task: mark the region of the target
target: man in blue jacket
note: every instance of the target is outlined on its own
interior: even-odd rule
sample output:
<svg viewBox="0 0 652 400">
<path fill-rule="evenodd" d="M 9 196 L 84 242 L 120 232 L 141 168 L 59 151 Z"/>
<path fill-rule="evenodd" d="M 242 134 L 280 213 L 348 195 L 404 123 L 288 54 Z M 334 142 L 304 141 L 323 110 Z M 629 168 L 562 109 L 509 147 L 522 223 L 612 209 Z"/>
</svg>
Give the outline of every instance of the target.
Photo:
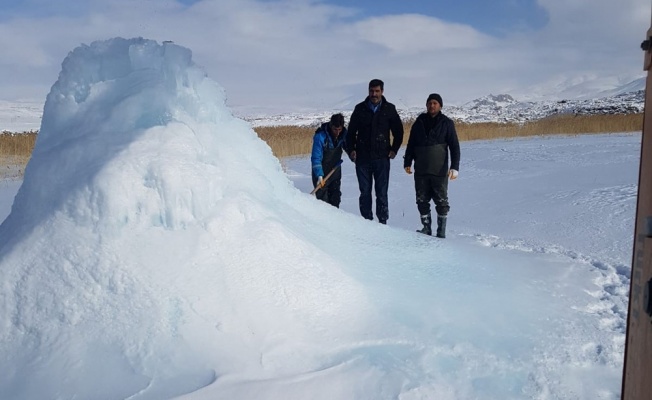
<svg viewBox="0 0 652 400">
<path fill-rule="evenodd" d="M 437 214 L 437 226 L 436 237 L 445 238 L 447 215 L 450 209 L 447 192 L 449 179 L 454 180 L 458 175 L 460 159 L 460 148 L 458 138 L 453 121 L 442 113 L 443 100 L 439 94 L 433 92 L 427 99 L 426 106 L 427 112 L 420 114 L 412 126 L 404 158 L 404 169 L 409 174 L 413 173 L 411 167 L 414 160 L 414 174 L 417 206 L 420 213 L 423 228 L 417 231 L 432 236 L 430 205 L 430 200 L 434 201 Z M 449 151 L 450 153 L 450 167 L 449 164 Z"/>
<path fill-rule="evenodd" d="M 383 95 L 384 89 L 384 82 L 378 79 L 372 79 L 368 85 L 369 95 L 364 101 L 356 105 L 350 119 L 347 138 L 347 151 L 351 160 L 355 163 L 360 192 L 359 205 L 361 215 L 366 219 L 373 220 L 372 203 L 372 185 L 375 189 L 376 201 L 376 215 L 380 223 L 385 224 L 389 218 L 388 203 L 388 192 L 390 169 L 390 160 L 394 159 L 399 150 L 403 140 L 403 125 L 395 106 L 387 101 Z"/>
<path fill-rule="evenodd" d="M 339 113 L 331 116 L 330 122 L 324 123 L 316 131 L 313 138 L 313 144 L 311 156 L 313 187 L 319 188 L 315 194 L 317 198 L 339 208 L 341 200 L 341 168 L 337 168 L 333 174 L 325 182 L 325 176 L 340 164 L 347 134 L 347 130 L 344 126 L 344 119 L 343 114 Z"/>
</svg>

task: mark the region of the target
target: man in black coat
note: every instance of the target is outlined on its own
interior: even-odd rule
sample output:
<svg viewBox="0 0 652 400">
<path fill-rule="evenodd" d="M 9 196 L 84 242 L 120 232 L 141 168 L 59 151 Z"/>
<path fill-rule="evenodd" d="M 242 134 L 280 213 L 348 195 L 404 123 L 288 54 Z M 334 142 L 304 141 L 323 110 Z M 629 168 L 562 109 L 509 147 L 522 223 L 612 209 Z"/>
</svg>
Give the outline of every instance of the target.
<svg viewBox="0 0 652 400">
<path fill-rule="evenodd" d="M 430 200 L 434 201 L 437 214 L 437 228 L 436 237 L 445 238 L 445 234 L 447 215 L 450 210 L 447 191 L 449 179 L 454 180 L 458 176 L 460 157 L 460 146 L 453 121 L 440 112 L 444 102 L 439 94 L 434 93 L 429 95 L 426 104 L 427 112 L 419 115 L 412 126 L 404 158 L 404 169 L 409 174 L 413 173 L 411 167 L 414 160 L 414 174 L 417 206 L 420 213 L 423 228 L 417 231 L 432 236 L 430 205 Z M 449 151 L 450 153 L 450 167 L 449 164 Z"/>
<path fill-rule="evenodd" d="M 372 79 L 369 84 L 369 95 L 364 101 L 356 105 L 350 119 L 347 138 L 347 153 L 356 166 L 356 173 L 360 189 L 359 206 L 361 215 L 366 219 L 373 220 L 371 190 L 374 185 L 376 198 L 376 215 L 380 223 L 385 224 L 389 216 L 388 207 L 388 191 L 390 167 L 390 160 L 394 159 L 401 146 L 403 138 L 403 125 L 394 105 L 388 102 L 383 95 L 384 89 L 384 82 L 378 79 Z"/>
</svg>

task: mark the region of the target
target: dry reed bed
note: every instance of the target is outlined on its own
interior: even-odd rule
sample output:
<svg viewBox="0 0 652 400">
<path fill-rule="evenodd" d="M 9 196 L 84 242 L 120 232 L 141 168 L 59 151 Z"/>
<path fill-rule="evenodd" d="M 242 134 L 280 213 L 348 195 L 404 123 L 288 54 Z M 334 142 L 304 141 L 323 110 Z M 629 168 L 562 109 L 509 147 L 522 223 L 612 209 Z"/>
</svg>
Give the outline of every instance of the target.
<svg viewBox="0 0 652 400">
<path fill-rule="evenodd" d="M 4 132 L 0 134 L 0 156 L 9 157 L 16 157 L 29 159 L 36 140 L 37 134 L 36 132 L 26 132 L 17 134 L 13 133 Z"/>
<path fill-rule="evenodd" d="M 626 115 L 572 115 L 554 116 L 534 121 L 522 123 L 499 123 L 495 122 L 473 123 L 456 122 L 456 128 L 460 141 L 483 140 L 561 134 L 569 134 L 567 135 L 642 131 L 643 114 L 628 114 Z M 267 142 L 276 156 L 280 158 L 290 156 L 310 154 L 315 127 L 276 126 L 254 128 L 260 138 Z M 404 124 L 405 131 L 404 144 L 408 141 L 412 120 Z"/>
<path fill-rule="evenodd" d="M 557 134 L 570 134 L 568 135 L 595 133 L 628 132 L 642 131 L 643 114 L 629 114 L 625 115 L 568 115 L 554 116 L 524 123 L 471 123 L 455 122 L 460 141 L 481 140 L 534 136 Z M 280 158 L 289 156 L 306 155 L 311 152 L 314 127 L 276 126 L 255 128 L 256 134 L 270 146 L 274 154 Z M 0 162 L 4 165 L 9 162 L 25 165 L 29 159 L 37 137 L 37 132 L 27 132 L 19 134 L 5 133 L 0 133 Z M 405 131 L 404 145 L 407 142 L 412 121 L 404 123 Z"/>
</svg>

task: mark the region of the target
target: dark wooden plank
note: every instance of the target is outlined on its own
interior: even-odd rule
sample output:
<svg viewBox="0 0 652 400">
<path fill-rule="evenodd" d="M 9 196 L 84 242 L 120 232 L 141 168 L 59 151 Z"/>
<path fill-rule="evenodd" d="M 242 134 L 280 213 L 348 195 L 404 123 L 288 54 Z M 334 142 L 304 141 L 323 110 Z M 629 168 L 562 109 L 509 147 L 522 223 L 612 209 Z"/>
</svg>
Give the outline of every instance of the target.
<svg viewBox="0 0 652 400">
<path fill-rule="evenodd" d="M 625 400 L 652 400 L 652 320 L 649 303 L 652 297 L 649 282 L 652 282 L 652 112 L 652 75 L 650 69 L 652 62 L 652 52 L 649 48 L 645 53 L 644 69 L 648 72 L 646 82 L 645 113 L 642 140 L 636 217 L 635 222 L 633 255 L 629 299 L 629 304 L 624 365 L 621 398 Z M 649 40 L 652 36 L 652 23 L 645 39 Z"/>
</svg>

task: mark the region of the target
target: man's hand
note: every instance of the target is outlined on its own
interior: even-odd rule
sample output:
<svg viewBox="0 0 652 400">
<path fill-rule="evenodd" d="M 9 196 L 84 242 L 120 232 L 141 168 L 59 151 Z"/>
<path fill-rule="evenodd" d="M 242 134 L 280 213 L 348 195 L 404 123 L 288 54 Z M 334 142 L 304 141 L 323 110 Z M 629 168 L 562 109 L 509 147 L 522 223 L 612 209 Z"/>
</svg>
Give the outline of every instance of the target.
<svg viewBox="0 0 652 400">
<path fill-rule="evenodd" d="M 394 159 L 396 155 L 396 153 L 394 151 L 390 150 L 389 154 L 389 158 L 392 159 Z"/>
<path fill-rule="evenodd" d="M 412 174 L 411 167 L 412 166 L 408 166 L 404 168 L 407 174 Z"/>
<path fill-rule="evenodd" d="M 454 169 L 450 169 L 449 172 L 449 179 L 451 180 L 455 180 L 458 176 L 458 171 Z"/>
<path fill-rule="evenodd" d="M 317 187 L 322 188 L 325 186 L 325 182 L 322 176 L 319 176 L 317 180 Z"/>
<path fill-rule="evenodd" d="M 349 157 L 352 162 L 355 162 L 356 160 L 356 152 L 355 150 L 350 152 Z"/>
</svg>

